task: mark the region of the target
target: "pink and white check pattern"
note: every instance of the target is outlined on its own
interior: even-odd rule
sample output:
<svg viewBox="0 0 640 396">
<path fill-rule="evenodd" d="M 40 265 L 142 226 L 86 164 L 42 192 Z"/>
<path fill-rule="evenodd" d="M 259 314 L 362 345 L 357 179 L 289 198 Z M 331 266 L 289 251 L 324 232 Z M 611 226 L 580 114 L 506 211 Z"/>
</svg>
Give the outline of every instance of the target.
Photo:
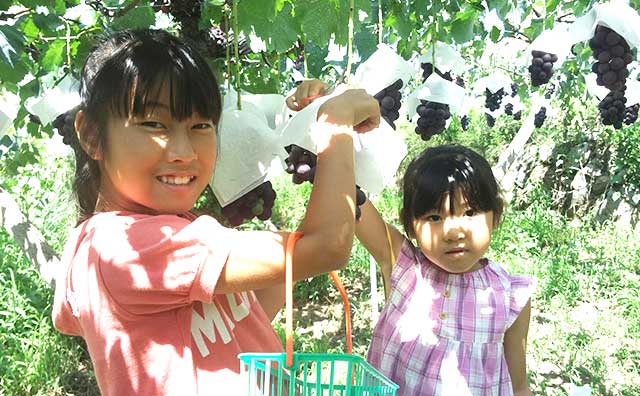
<svg viewBox="0 0 640 396">
<path fill-rule="evenodd" d="M 473 272 L 461 274 L 450 274 L 441 270 L 427 259 L 418 248 L 405 241 L 391 276 L 391 294 L 375 328 L 367 359 L 375 367 L 400 386 L 398 396 L 513 396 L 513 391 L 503 349 L 503 340 L 506 330 L 511 326 L 530 298 L 534 288 L 534 280 L 529 276 L 511 276 L 497 263 L 484 259 L 482 268 Z"/>
</svg>

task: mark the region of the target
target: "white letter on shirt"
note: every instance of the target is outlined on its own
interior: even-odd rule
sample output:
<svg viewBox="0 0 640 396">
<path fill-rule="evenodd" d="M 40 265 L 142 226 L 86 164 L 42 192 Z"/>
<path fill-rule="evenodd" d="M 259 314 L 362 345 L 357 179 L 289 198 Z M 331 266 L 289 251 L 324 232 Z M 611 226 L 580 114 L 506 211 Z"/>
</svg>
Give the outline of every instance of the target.
<svg viewBox="0 0 640 396">
<path fill-rule="evenodd" d="M 218 308 L 215 304 L 202 304 L 204 317 L 201 316 L 192 308 L 192 317 L 191 330 L 192 336 L 202 356 L 205 357 L 210 353 L 204 341 L 203 336 L 204 334 L 212 343 L 216 342 L 215 330 L 217 329 L 222 341 L 226 344 L 231 341 L 231 336 L 227 328 Z"/>
<path fill-rule="evenodd" d="M 247 292 L 243 292 L 239 294 L 241 302 L 242 303 L 238 304 L 236 298 L 236 294 L 226 294 L 229 304 L 229 306 L 235 321 L 238 322 L 243 319 L 249 314 L 250 310 L 250 305 L 249 298 Z"/>
</svg>

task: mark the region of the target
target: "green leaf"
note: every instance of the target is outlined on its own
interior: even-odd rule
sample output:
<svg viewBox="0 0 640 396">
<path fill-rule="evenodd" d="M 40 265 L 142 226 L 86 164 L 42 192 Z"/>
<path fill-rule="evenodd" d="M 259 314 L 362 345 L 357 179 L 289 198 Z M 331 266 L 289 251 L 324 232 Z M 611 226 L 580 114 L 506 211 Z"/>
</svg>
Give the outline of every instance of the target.
<svg viewBox="0 0 640 396">
<path fill-rule="evenodd" d="M 42 69 L 50 72 L 55 70 L 55 69 L 64 65 L 64 58 L 66 45 L 66 41 L 61 39 L 51 42 L 49 46 L 39 62 Z"/>
<path fill-rule="evenodd" d="M 12 26 L 8 25 L 0 25 L 0 58 L 9 65 L 13 65 L 15 61 L 23 49 L 25 38 L 21 33 Z"/>
<path fill-rule="evenodd" d="M 542 32 L 543 28 L 543 23 L 542 19 L 533 19 L 530 26 L 525 29 L 524 28 L 524 32 L 532 41 Z"/>
<path fill-rule="evenodd" d="M 560 0 L 546 0 L 546 9 L 547 13 L 552 13 L 560 3 Z"/>
<path fill-rule="evenodd" d="M 307 65 L 308 69 L 309 77 L 320 77 L 322 73 L 324 67 L 326 63 L 325 59 L 328 54 L 327 45 L 321 46 L 316 45 L 313 43 L 306 43 L 305 46 L 307 61 Z"/>
<path fill-rule="evenodd" d="M 312 41 L 317 44 L 325 47 L 329 42 L 332 33 L 336 34 L 336 43 L 341 43 L 337 21 L 340 20 L 337 9 L 333 1 L 321 0 L 300 0 L 296 5 L 296 15 L 300 16 L 301 29 L 306 39 Z"/>
<path fill-rule="evenodd" d="M 113 25 L 114 30 L 147 28 L 155 23 L 155 15 L 151 7 L 142 7 L 138 8 L 133 8 L 124 15 L 113 20 Z"/>
<path fill-rule="evenodd" d="M 490 35 L 490 39 L 494 42 L 498 42 L 501 36 L 501 30 L 494 26 L 491 30 Z"/>
<path fill-rule="evenodd" d="M 376 50 L 378 42 L 375 34 L 371 32 L 365 31 L 358 31 L 354 36 L 354 43 L 360 57 L 364 60 L 368 58 Z"/>
<path fill-rule="evenodd" d="M 300 33 L 297 21 L 292 14 L 292 4 L 286 3 L 280 12 L 276 16 L 271 27 L 270 44 L 266 48 L 282 53 L 292 47 L 299 37 Z"/>
<path fill-rule="evenodd" d="M 48 15 L 37 13 L 33 15 L 32 19 L 35 25 L 46 35 L 50 35 L 55 34 L 58 29 L 63 23 L 61 19 L 55 14 L 48 14 Z"/>
<path fill-rule="evenodd" d="M 477 11 L 470 9 L 472 12 L 459 13 L 456 17 L 451 24 L 451 33 L 454 39 L 458 43 L 463 43 L 471 40 L 475 37 L 474 30 L 474 24 Z M 464 15 L 463 19 L 459 17 L 460 13 Z"/>
</svg>

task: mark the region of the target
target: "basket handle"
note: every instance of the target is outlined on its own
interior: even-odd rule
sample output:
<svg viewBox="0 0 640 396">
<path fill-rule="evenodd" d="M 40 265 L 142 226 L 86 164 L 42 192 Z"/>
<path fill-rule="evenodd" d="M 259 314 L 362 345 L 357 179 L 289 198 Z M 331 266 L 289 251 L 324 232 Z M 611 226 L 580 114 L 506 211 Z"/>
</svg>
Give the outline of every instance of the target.
<svg viewBox="0 0 640 396">
<path fill-rule="evenodd" d="M 285 253 L 285 338 L 286 364 L 289 368 L 293 366 L 293 268 L 292 261 L 295 244 L 304 234 L 298 232 L 289 233 L 286 244 Z M 351 324 L 350 305 L 346 291 L 336 271 L 331 271 L 330 275 L 341 295 L 345 310 L 347 354 L 352 354 L 352 339 Z"/>
</svg>

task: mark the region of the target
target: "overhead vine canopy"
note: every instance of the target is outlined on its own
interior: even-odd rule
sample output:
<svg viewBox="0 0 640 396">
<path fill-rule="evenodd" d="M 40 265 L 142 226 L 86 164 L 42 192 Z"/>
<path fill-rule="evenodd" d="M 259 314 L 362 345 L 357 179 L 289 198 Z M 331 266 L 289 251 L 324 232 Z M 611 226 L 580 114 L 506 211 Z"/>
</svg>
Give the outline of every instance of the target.
<svg viewBox="0 0 640 396">
<path fill-rule="evenodd" d="M 233 80 L 237 87 L 256 93 L 282 92 L 292 86 L 295 78 L 302 76 L 336 80 L 354 61 L 354 67 L 373 53 L 378 43 L 390 44 L 404 59 L 415 59 L 432 48 L 436 42 L 450 44 L 459 50 L 467 64 L 468 80 L 476 80 L 498 69 L 505 71 L 512 80 L 528 87 L 517 91 L 524 100 L 540 81 L 532 81 L 526 68 L 532 59 L 523 50 L 543 33 L 559 25 L 571 24 L 599 2 L 586 0 L 565 1 L 555 0 L 522 1 L 510 0 L 461 1 L 391 0 L 148 0 L 0 0 L 0 75 L 2 110 L 12 121 L 13 131 L 26 128 L 33 137 L 51 133 L 51 127 L 29 113 L 29 101 L 39 97 L 62 81 L 66 75 L 77 76 L 86 55 L 97 36 L 116 29 L 154 27 L 165 28 L 176 32 L 195 43 L 224 77 Z M 551 83 L 559 88 L 555 95 L 568 101 L 584 96 L 586 75 L 591 73 L 592 51 L 584 41 L 572 47 L 573 56 L 556 71 Z M 227 72 L 230 63 L 243 70 L 236 74 Z M 626 2 L 636 10 L 640 5 L 640 0 Z M 632 78 L 637 74 L 634 62 L 629 68 Z M 353 49 L 353 55 L 344 51 L 335 51 L 340 47 Z M 2 144 L 10 144 L 9 137 L 4 135 Z"/>
</svg>

